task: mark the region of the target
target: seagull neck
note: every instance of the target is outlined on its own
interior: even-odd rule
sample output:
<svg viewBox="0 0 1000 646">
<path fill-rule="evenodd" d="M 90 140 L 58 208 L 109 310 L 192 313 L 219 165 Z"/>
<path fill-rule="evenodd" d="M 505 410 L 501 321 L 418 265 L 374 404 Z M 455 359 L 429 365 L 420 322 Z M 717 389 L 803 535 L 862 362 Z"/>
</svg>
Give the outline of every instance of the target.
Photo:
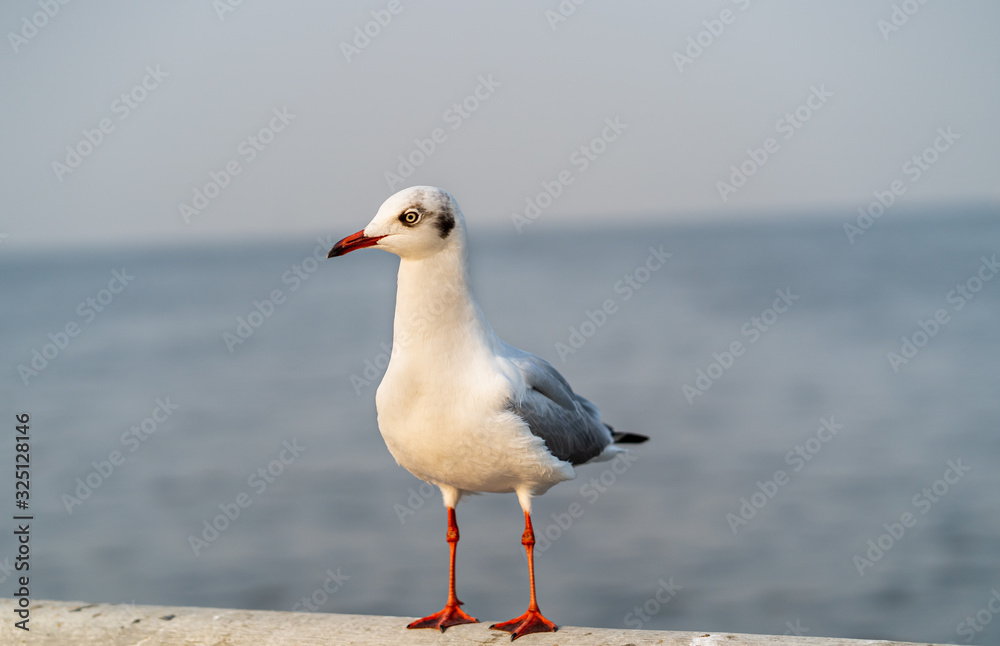
<svg viewBox="0 0 1000 646">
<path fill-rule="evenodd" d="M 491 331 L 470 291 L 464 240 L 456 240 L 453 244 L 433 255 L 418 259 L 401 259 L 398 274 L 398 284 L 394 325 L 394 345 L 404 347 L 416 339 L 424 341 L 439 339 L 450 345 L 486 338 Z"/>
</svg>

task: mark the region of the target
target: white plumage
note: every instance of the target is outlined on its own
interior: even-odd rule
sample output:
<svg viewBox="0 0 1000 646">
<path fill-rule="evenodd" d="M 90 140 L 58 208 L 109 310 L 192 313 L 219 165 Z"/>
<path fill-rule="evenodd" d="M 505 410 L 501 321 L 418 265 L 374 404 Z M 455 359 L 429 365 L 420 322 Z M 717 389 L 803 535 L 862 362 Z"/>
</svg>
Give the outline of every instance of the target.
<svg viewBox="0 0 1000 646">
<path fill-rule="evenodd" d="M 516 493 L 526 519 L 525 538 L 532 583 L 532 598 L 528 614 L 498 627 L 519 635 L 556 628 L 541 616 L 534 601 L 533 566 L 528 539 L 534 542 L 530 521 L 531 500 L 558 483 L 575 477 L 573 465 L 611 457 L 621 450 L 612 443 L 617 439 L 628 442 L 644 441 L 644 436 L 614 434 L 593 404 L 576 394 L 554 367 L 538 357 L 508 345 L 498 338 L 469 291 L 465 220 L 453 196 L 440 188 L 419 186 L 406 189 L 388 198 L 365 229 L 341 241 L 330 251 L 330 258 L 373 245 L 400 256 L 391 358 L 376 396 L 379 428 L 387 446 L 398 463 L 419 478 L 440 487 L 449 515 L 449 543 L 458 543 L 453 510 L 465 493 Z M 452 560 L 452 584 L 446 609 L 410 627 L 444 627 L 472 620 L 452 603 L 454 564 Z"/>
</svg>

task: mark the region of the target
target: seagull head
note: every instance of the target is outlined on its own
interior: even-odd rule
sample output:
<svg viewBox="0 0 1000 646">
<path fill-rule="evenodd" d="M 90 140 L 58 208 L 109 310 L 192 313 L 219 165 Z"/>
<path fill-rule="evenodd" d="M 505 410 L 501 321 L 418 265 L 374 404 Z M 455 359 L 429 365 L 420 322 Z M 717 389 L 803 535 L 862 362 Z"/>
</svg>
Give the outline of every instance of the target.
<svg viewBox="0 0 1000 646">
<path fill-rule="evenodd" d="M 328 254 L 328 258 L 340 256 L 355 250 L 367 247 L 375 247 L 383 249 L 406 259 L 417 259 L 430 256 L 445 248 L 461 235 L 464 227 L 463 217 L 456 201 L 448 192 L 440 188 L 425 186 L 415 186 L 399 191 L 384 202 L 372 220 L 364 229 L 337 242 Z"/>
</svg>

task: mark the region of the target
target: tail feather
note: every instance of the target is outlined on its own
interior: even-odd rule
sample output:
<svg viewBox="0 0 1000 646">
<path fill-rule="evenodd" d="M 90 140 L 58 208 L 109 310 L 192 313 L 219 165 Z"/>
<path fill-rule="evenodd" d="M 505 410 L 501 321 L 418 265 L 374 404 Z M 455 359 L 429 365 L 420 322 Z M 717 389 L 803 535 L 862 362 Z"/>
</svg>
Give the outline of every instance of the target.
<svg viewBox="0 0 1000 646">
<path fill-rule="evenodd" d="M 648 441 L 649 437 L 644 435 L 625 432 L 616 432 L 610 425 L 606 424 L 604 425 L 612 432 L 613 443 L 620 444 L 642 443 Z"/>
</svg>

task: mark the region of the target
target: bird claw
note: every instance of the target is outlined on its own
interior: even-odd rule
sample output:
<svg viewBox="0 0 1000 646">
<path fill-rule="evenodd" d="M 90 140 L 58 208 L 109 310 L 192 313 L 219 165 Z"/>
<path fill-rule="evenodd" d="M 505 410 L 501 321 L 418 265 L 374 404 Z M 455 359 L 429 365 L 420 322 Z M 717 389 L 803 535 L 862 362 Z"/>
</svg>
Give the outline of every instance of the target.
<svg viewBox="0 0 1000 646">
<path fill-rule="evenodd" d="M 478 623 L 478 619 L 472 617 L 459 608 L 459 603 L 446 605 L 441 611 L 410 623 L 407 628 L 411 629 L 422 628 L 438 628 L 442 633 L 447 627 L 458 625 L 472 623 Z"/>
<path fill-rule="evenodd" d="M 544 617 L 540 611 L 530 609 L 521 616 L 508 621 L 491 625 L 490 629 L 505 631 L 511 633 L 511 641 L 528 634 L 542 632 L 554 632 L 558 630 L 558 626 Z"/>
</svg>

